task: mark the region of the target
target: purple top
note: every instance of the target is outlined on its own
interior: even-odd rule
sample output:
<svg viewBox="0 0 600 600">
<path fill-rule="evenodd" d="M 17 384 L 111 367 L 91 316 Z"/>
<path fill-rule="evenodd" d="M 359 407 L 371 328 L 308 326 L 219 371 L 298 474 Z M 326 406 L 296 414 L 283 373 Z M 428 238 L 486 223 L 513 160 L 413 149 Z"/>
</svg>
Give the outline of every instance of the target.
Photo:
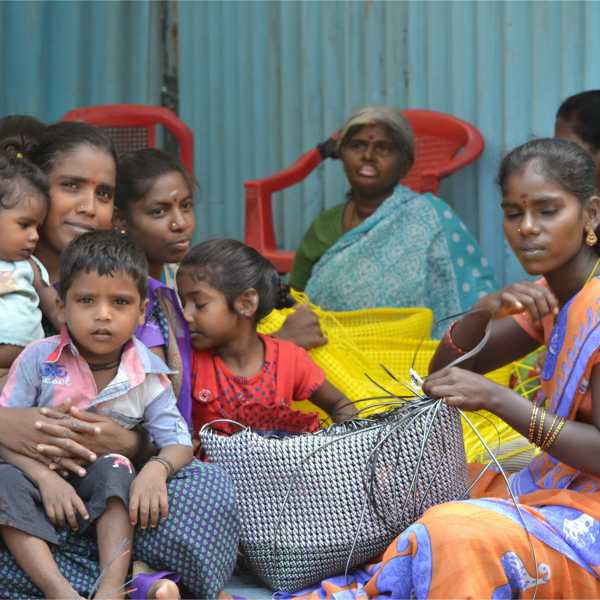
<svg viewBox="0 0 600 600">
<path fill-rule="evenodd" d="M 155 317 L 157 306 L 160 300 L 172 308 L 171 314 L 172 318 L 167 322 L 175 338 L 181 364 L 181 383 L 177 405 L 186 422 L 191 427 L 191 344 L 188 327 L 183 314 L 176 292 L 154 278 L 148 277 L 148 304 L 145 315 L 145 323 L 135 331 L 135 336 L 150 348 L 158 346 L 167 346 L 162 327 Z"/>
</svg>

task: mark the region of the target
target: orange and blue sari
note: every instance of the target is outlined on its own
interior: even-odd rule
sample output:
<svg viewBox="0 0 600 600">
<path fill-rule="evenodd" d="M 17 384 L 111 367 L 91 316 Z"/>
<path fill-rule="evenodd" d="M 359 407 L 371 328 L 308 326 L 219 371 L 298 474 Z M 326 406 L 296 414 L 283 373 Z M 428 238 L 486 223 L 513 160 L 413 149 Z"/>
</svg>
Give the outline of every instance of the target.
<svg viewBox="0 0 600 600">
<path fill-rule="evenodd" d="M 547 453 L 542 453 L 526 468 L 510 477 L 510 486 L 519 503 L 519 514 L 499 473 L 488 470 L 478 483 L 469 500 L 442 504 L 432 508 L 394 540 L 379 562 L 351 574 L 324 580 L 317 589 L 295 593 L 309 599 L 426 598 L 600 598 L 600 478 L 579 471 L 559 461 Z M 547 343 L 548 353 L 542 378 L 548 410 L 572 420 L 591 422 L 592 402 L 589 384 L 592 369 L 600 360 L 600 279 L 595 278 L 565 305 L 554 322 L 546 322 L 538 329 L 522 315 L 515 320 L 531 335 Z"/>
</svg>

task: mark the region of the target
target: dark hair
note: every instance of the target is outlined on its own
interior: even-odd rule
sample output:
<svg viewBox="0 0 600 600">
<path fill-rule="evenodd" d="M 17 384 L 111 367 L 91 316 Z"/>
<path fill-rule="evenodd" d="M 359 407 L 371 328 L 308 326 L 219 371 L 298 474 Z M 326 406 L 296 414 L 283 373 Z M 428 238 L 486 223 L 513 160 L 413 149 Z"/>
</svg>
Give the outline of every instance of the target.
<svg viewBox="0 0 600 600">
<path fill-rule="evenodd" d="M 574 195 L 584 204 L 597 192 L 596 185 L 596 166 L 590 154 L 576 143 L 561 139 L 551 138 L 532 140 L 518 147 L 505 156 L 500 165 L 497 181 L 504 195 L 508 180 L 513 174 L 522 172 L 530 162 L 536 161 L 536 171 L 547 179 L 559 185 L 565 190 Z"/>
<path fill-rule="evenodd" d="M 24 158 L 18 158 L 0 154 L 0 207 L 4 209 L 12 209 L 20 203 L 26 190 L 22 187 L 23 182 L 30 188 L 39 193 L 46 208 L 49 202 L 49 187 L 47 177 L 43 171 L 33 164 Z"/>
<path fill-rule="evenodd" d="M 195 181 L 187 172 L 178 160 L 163 150 L 152 148 L 127 153 L 119 157 L 118 163 L 115 196 L 115 206 L 123 212 L 126 213 L 131 204 L 140 200 L 144 197 L 158 178 L 172 172 L 177 172 L 181 174 L 192 193 L 195 186 Z"/>
<path fill-rule="evenodd" d="M 515 174 L 521 173 L 531 162 L 535 162 L 535 169 L 538 174 L 558 185 L 566 191 L 576 196 L 583 206 L 597 193 L 596 166 L 590 154 L 578 144 L 566 140 L 553 138 L 532 140 L 512 150 L 501 162 L 497 182 L 505 196 L 509 178 Z M 600 247 L 596 244 L 595 249 L 600 255 Z M 600 226 L 596 232 L 600 236 Z"/>
<path fill-rule="evenodd" d="M 193 247 L 184 258 L 180 265 L 180 271 L 190 272 L 195 279 L 208 282 L 210 286 L 222 293 L 226 298 L 230 309 L 234 310 L 234 301 L 247 289 L 253 288 L 258 292 L 259 303 L 254 319 L 258 321 L 267 315 L 275 308 L 282 308 L 291 306 L 293 302 L 289 295 L 289 287 L 283 283 L 274 266 L 253 248 L 233 239 L 213 239 L 201 243 Z"/>
<path fill-rule="evenodd" d="M 148 264 L 144 252 L 126 236 L 115 231 L 96 230 L 82 234 L 71 242 L 61 254 L 60 259 L 60 276 L 59 291 L 61 298 L 65 298 L 75 276 L 81 272 L 96 272 L 101 276 L 111 276 L 115 273 L 125 273 L 131 276 L 136 283 L 141 299 L 145 299 L 147 295 Z"/>
<path fill-rule="evenodd" d="M 111 138 L 101 129 L 90 124 L 82 122 L 61 121 L 46 127 L 38 143 L 30 153 L 30 159 L 47 173 L 50 171 L 58 155 L 69 152 L 82 145 L 88 145 L 106 152 L 112 156 L 116 166 L 117 162 L 117 154 Z"/>
<path fill-rule="evenodd" d="M 556 118 L 565 121 L 579 138 L 589 145 L 594 153 L 600 151 L 600 90 L 590 90 L 568 97 L 560 106 L 557 113 Z"/>
<path fill-rule="evenodd" d="M 0 150 L 8 155 L 21 158 L 28 155 L 34 146 L 38 144 L 46 126 L 43 122 L 34 117 L 25 115 L 9 115 L 0 119 Z"/>
</svg>

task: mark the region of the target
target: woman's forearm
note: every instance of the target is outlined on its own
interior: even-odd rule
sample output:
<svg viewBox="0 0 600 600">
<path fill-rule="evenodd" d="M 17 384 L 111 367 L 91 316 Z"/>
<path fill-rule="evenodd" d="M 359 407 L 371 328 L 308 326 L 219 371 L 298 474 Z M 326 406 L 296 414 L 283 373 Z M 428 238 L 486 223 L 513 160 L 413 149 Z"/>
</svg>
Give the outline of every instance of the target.
<svg viewBox="0 0 600 600">
<path fill-rule="evenodd" d="M 600 475 L 600 462 L 597 457 L 600 456 L 600 431 L 595 425 L 574 421 L 567 421 L 552 445 L 547 451 L 555 458 L 574 468 L 596 476 Z M 489 410 L 505 421 L 525 437 L 529 437 L 531 426 L 534 405 L 529 401 L 506 388 L 503 396 L 496 399 Z M 544 417 L 541 408 L 536 416 L 535 438 L 542 441 L 546 440 L 550 429 L 554 421 L 555 415 L 548 413 Z M 538 425 L 543 422 L 540 434 Z"/>
<path fill-rule="evenodd" d="M 437 371 L 445 367 L 470 350 L 476 347 L 478 343 L 482 340 L 485 334 L 486 328 L 490 320 L 489 314 L 481 311 L 468 313 L 455 322 L 446 333 L 442 339 L 430 363 L 429 368 L 430 373 Z M 473 357 L 461 363 L 461 367 L 470 370 L 474 370 L 476 357 Z"/>
<path fill-rule="evenodd" d="M 23 347 L 9 344 L 0 344 L 0 368 L 5 369 L 9 369 L 14 361 L 24 349 Z"/>
</svg>

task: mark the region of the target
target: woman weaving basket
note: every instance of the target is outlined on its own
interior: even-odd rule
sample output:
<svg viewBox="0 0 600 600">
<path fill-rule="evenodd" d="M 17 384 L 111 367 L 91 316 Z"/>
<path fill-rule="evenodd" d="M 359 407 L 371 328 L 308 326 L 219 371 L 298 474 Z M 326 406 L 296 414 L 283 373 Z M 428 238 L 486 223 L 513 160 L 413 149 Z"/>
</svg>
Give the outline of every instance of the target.
<svg viewBox="0 0 600 600">
<path fill-rule="evenodd" d="M 350 188 L 347 201 L 324 212 L 316 218 L 305 235 L 298 250 L 291 277 L 292 288 L 306 291 L 312 302 L 327 310 L 341 311 L 365 308 L 427 306 L 434 312 L 434 322 L 467 309 L 482 296 L 492 291 L 495 287 L 491 270 L 476 241 L 459 218 L 445 202 L 430 194 L 419 194 L 398 183 L 409 171 L 414 162 L 415 144 L 410 126 L 399 110 L 381 106 L 367 106 L 354 113 L 342 127 L 337 147 Z M 437 325 L 432 335 L 437 338 L 445 329 Z"/>
<path fill-rule="evenodd" d="M 514 150 L 503 160 L 499 175 L 506 238 L 528 274 L 542 276 L 538 281 L 518 283 L 480 300 L 471 311 L 450 326 L 431 364 L 432 373 L 423 386 L 425 392 L 463 410 L 486 409 L 499 416 L 541 448 L 542 452 L 528 467 L 510 477 L 511 497 L 501 475 L 490 468 L 471 491 L 471 500 L 441 504 L 427 511 L 421 519 L 401 533 L 385 552 L 381 562 L 349 575 L 322 582 L 320 590 L 303 594 L 323 598 L 345 589 L 343 597 L 442 598 L 588 598 L 600 596 L 600 366 L 600 265 L 597 229 L 600 223 L 600 200 L 597 196 L 595 166 L 590 156 L 577 145 L 563 140 L 534 140 Z M 535 348 L 542 341 L 549 346 L 542 378 L 546 407 L 533 404 L 478 374 L 513 360 Z M 489 337 L 482 350 L 455 368 L 442 368 L 479 345 L 488 331 Z"/>
</svg>

